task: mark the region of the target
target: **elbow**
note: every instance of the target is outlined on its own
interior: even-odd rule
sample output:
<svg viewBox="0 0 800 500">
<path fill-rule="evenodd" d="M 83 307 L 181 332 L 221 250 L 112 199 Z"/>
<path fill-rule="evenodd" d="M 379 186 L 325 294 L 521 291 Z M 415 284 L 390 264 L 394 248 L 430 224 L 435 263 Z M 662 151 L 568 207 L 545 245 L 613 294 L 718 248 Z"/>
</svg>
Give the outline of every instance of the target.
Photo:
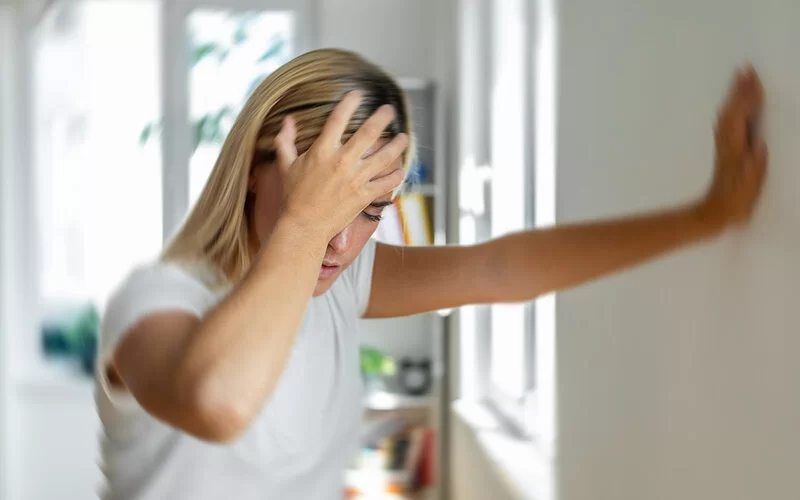
<svg viewBox="0 0 800 500">
<path fill-rule="evenodd" d="M 209 442 L 223 444 L 234 442 L 249 428 L 256 414 L 251 405 L 241 397 L 236 395 L 236 391 L 227 391 L 212 381 L 197 384 L 190 391 L 189 406 L 187 414 L 192 415 L 191 422 L 186 423 L 185 430 L 199 439 Z"/>
</svg>

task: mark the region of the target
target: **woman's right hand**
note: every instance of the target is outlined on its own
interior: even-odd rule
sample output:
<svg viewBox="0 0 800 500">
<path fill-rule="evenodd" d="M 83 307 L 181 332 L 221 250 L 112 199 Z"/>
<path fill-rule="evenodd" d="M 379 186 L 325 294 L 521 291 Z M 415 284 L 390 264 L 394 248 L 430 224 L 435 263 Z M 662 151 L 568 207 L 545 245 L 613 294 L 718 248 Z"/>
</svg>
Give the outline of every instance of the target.
<svg viewBox="0 0 800 500">
<path fill-rule="evenodd" d="M 365 154 L 380 138 L 384 130 L 394 118 L 396 112 L 390 105 L 381 106 L 344 145 L 341 139 L 353 114 L 360 106 L 361 96 L 359 92 L 349 92 L 335 108 L 328 119 L 321 134 L 308 151 L 298 156 L 295 144 L 296 133 L 295 122 L 288 116 L 275 140 L 277 152 L 277 163 L 281 171 L 283 194 L 283 215 L 315 231 L 321 231 L 329 240 L 345 228 L 362 211 L 376 199 L 394 190 L 403 182 L 405 174 L 401 167 L 387 173 L 387 169 L 404 153 L 408 144 L 407 134 L 399 134 L 368 158 L 364 158 Z"/>
</svg>

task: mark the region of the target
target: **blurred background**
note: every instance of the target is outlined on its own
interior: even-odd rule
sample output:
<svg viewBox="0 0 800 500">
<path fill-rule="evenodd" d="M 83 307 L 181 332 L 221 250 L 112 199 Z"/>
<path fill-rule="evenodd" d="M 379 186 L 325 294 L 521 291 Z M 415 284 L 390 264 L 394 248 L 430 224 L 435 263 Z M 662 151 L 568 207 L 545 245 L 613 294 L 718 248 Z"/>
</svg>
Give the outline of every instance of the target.
<svg viewBox="0 0 800 500">
<path fill-rule="evenodd" d="M 154 258 L 198 197 L 232 122 L 252 89 L 272 71 L 301 52 L 322 46 L 355 50 L 393 74 L 410 97 L 421 151 L 405 190 L 374 236 L 397 245 L 469 244 L 519 229 L 621 214 L 685 202 L 703 191 L 712 170 L 711 123 L 735 65 L 751 59 L 764 78 L 771 104 L 767 126 L 773 170 L 753 228 L 598 283 L 522 305 L 462 308 L 395 320 L 362 321 L 362 371 L 367 388 L 361 452 L 345 475 L 351 498 L 599 500 L 800 498 L 794 477 L 800 409 L 796 296 L 800 290 L 795 229 L 800 213 L 796 199 L 800 73 L 796 61 L 800 4 L 787 0 L 747 1 L 507 0 L 0 0 L 0 498 L 9 500 L 94 499 L 102 481 L 97 448 L 100 430 L 92 396 L 97 330 L 108 296 L 134 265 Z"/>
</svg>

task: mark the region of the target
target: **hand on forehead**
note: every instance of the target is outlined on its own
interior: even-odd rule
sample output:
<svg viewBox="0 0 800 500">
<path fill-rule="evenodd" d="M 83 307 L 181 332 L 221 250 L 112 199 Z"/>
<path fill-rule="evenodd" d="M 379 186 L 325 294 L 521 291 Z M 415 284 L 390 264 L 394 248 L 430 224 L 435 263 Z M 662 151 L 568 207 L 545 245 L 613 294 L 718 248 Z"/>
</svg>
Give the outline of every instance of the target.
<svg viewBox="0 0 800 500">
<path fill-rule="evenodd" d="M 390 175 L 397 170 L 403 168 L 403 160 L 402 157 L 396 160 L 375 176 L 370 180 L 375 180 Z M 383 147 L 390 142 L 390 138 L 380 138 L 368 149 L 362 157 L 362 159 L 366 159 L 379 151 Z M 387 196 L 387 198 L 391 198 L 391 196 Z"/>
</svg>

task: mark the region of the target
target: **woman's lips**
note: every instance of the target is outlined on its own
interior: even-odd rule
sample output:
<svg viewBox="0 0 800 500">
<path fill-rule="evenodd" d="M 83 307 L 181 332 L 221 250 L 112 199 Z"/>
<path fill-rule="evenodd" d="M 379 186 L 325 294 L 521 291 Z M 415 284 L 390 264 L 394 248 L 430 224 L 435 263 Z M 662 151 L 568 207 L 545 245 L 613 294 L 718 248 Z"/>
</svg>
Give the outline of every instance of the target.
<svg viewBox="0 0 800 500">
<path fill-rule="evenodd" d="M 340 269 L 340 265 L 333 265 L 323 264 L 320 270 L 319 279 L 327 279 L 332 277 L 336 275 Z"/>
</svg>

